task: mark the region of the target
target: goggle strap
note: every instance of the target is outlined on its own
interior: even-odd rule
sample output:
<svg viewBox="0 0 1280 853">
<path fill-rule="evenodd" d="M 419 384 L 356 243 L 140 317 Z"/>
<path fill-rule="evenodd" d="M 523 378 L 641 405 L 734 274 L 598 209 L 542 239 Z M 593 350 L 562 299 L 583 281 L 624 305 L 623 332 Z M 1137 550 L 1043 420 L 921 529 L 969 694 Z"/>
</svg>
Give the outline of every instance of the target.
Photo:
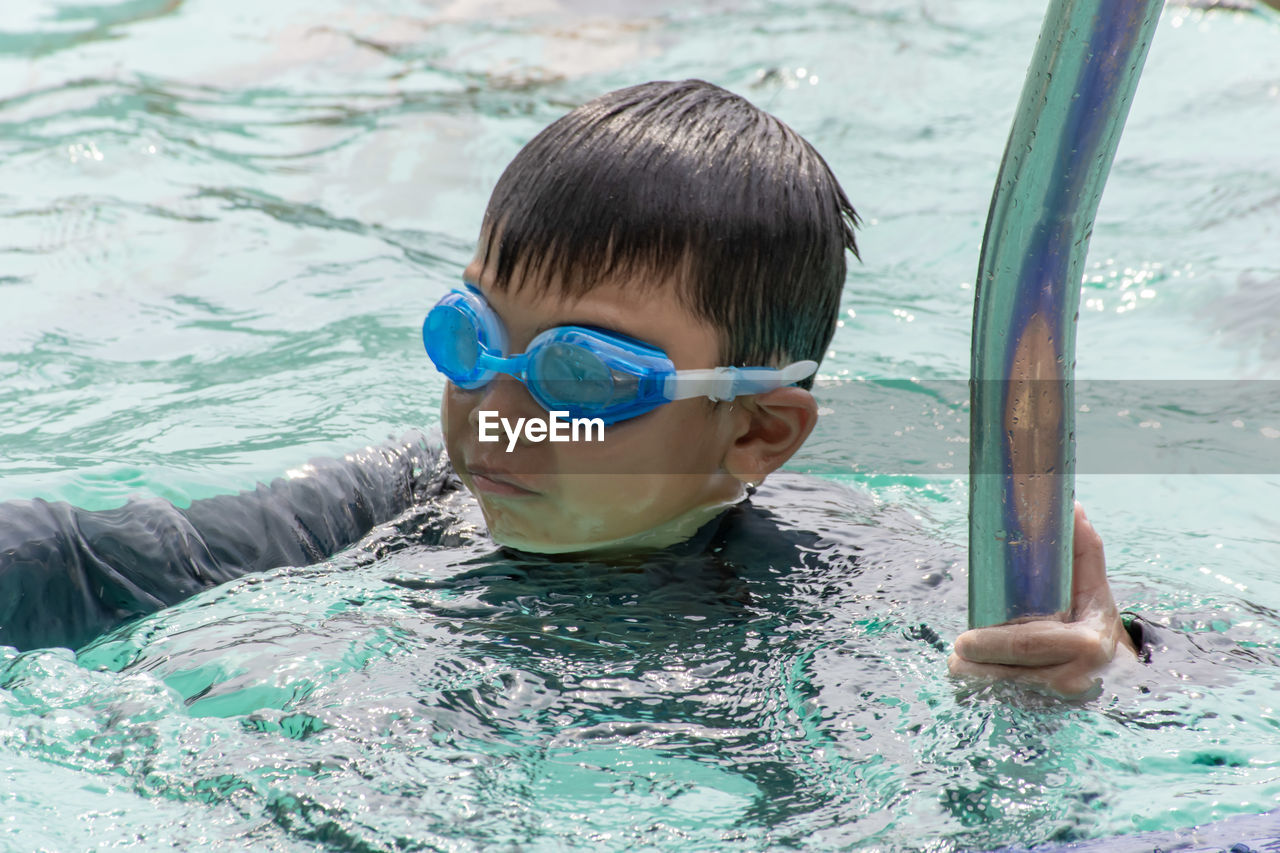
<svg viewBox="0 0 1280 853">
<path fill-rule="evenodd" d="M 766 392 L 778 388 L 794 384 L 814 374 L 819 366 L 816 361 L 807 360 L 796 362 L 782 369 L 760 367 L 754 368 L 720 367 L 716 368 L 678 371 L 665 379 L 664 398 L 671 400 L 706 397 L 714 401 L 730 401 L 739 396 Z"/>
</svg>

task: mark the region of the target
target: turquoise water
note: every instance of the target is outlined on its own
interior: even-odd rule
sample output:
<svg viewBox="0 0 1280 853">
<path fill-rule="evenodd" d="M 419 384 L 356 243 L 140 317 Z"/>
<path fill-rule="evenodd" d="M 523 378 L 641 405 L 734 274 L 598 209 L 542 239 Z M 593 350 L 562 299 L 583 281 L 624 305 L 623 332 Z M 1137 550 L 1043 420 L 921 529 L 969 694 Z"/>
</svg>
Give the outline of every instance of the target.
<svg viewBox="0 0 1280 853">
<path fill-rule="evenodd" d="M 957 691 L 938 649 L 908 635 L 926 620 L 947 643 L 963 626 L 964 481 L 946 472 L 866 470 L 867 447 L 894 446 L 892 422 L 878 435 L 826 431 L 792 467 L 857 485 L 874 504 L 813 508 L 830 530 L 863 546 L 879 592 L 838 564 L 755 579 L 747 609 L 692 579 L 670 588 L 582 568 L 502 563 L 460 522 L 460 553 L 365 548 L 322 566 L 233 583 L 82 650 L 0 657 L 0 849 L 166 848 L 199 844 L 227 849 L 718 849 L 803 848 L 968 849 L 1182 826 L 1280 806 L 1276 502 L 1280 469 L 1249 476 L 1086 473 L 1077 489 L 1106 540 L 1114 585 L 1122 603 L 1193 634 L 1201 655 L 1177 638 L 1146 672 L 1117 678 L 1097 700 L 1068 707 L 1001 690 Z M 301 463 L 436 421 L 440 389 L 416 337 L 423 312 L 467 262 L 489 188 L 519 145 L 567 108 L 605 90 L 646 79 L 700 76 L 739 91 L 793 124 L 825 154 L 867 221 L 825 377 L 945 381 L 967 376 L 971 284 L 992 184 L 1042 8 L 981 0 L 936 4 L 521 2 L 129 2 L 5 4 L 0 31 L 0 499 L 42 497 L 107 508 L 138 494 L 185 501 L 250 486 Z M 1169 8 L 1164 14 L 1098 216 L 1082 302 L 1078 374 L 1093 379 L 1277 379 L 1280 233 L 1280 24 L 1274 14 Z M 1252 436 L 1280 429 L 1274 397 L 1260 383 L 1256 407 L 1232 414 Z M 1159 430 L 1161 400 L 1134 395 L 1123 416 Z M 907 409 L 921 396 L 910 383 L 872 388 L 878 401 Z M 958 578 L 936 590 L 919 580 L 935 570 Z"/>
</svg>

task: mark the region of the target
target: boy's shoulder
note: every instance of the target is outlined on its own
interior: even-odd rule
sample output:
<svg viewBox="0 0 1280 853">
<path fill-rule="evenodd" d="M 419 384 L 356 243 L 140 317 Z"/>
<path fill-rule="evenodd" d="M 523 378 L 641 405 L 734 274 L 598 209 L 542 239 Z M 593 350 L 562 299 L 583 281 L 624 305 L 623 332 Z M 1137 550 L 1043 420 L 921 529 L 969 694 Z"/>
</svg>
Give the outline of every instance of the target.
<svg viewBox="0 0 1280 853">
<path fill-rule="evenodd" d="M 943 596 L 963 608 L 964 584 L 953 583 L 964 553 L 950 542 L 919 513 L 898 504 L 886 502 L 857 487 L 809 474 L 781 471 L 771 475 L 730 521 L 731 531 L 726 538 L 726 554 L 752 564 L 790 565 L 796 570 L 815 569 L 822 575 L 857 574 L 867 585 L 889 597 L 917 598 Z"/>
</svg>

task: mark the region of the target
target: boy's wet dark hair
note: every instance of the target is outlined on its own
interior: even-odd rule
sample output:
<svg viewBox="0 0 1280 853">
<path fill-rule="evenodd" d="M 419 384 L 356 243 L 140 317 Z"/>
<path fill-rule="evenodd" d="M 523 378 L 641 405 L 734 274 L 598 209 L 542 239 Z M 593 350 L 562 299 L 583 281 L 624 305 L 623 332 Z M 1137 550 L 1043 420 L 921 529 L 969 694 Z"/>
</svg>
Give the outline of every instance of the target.
<svg viewBox="0 0 1280 853">
<path fill-rule="evenodd" d="M 615 91 L 582 105 L 546 128 L 521 150 L 498 181 L 487 209 L 481 247 L 481 263 L 495 274 L 494 287 L 505 290 L 518 274 L 519 286 L 556 284 L 566 296 L 582 295 L 611 276 L 631 276 L 657 287 L 675 275 L 686 284 L 680 297 L 692 314 L 725 331 L 723 365 L 768 365 L 804 359 L 821 360 L 834 332 L 846 268 L 845 249 L 858 256 L 853 232 L 858 216 L 825 162 L 807 142 L 779 120 L 724 89 L 697 79 L 680 82 L 654 82 Z"/>
</svg>

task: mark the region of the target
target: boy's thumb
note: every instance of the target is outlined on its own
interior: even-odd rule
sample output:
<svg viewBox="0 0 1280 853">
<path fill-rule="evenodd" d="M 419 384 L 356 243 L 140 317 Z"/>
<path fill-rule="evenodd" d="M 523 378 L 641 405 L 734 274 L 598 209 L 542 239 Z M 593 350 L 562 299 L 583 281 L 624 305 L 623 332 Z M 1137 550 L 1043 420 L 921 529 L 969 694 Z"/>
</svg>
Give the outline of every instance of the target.
<svg viewBox="0 0 1280 853">
<path fill-rule="evenodd" d="M 1073 561 L 1073 597 L 1078 603 L 1081 596 L 1090 596 L 1095 593 L 1099 586 L 1106 586 L 1105 554 L 1102 539 L 1088 519 L 1081 504 L 1076 501 L 1074 514 Z"/>
</svg>

